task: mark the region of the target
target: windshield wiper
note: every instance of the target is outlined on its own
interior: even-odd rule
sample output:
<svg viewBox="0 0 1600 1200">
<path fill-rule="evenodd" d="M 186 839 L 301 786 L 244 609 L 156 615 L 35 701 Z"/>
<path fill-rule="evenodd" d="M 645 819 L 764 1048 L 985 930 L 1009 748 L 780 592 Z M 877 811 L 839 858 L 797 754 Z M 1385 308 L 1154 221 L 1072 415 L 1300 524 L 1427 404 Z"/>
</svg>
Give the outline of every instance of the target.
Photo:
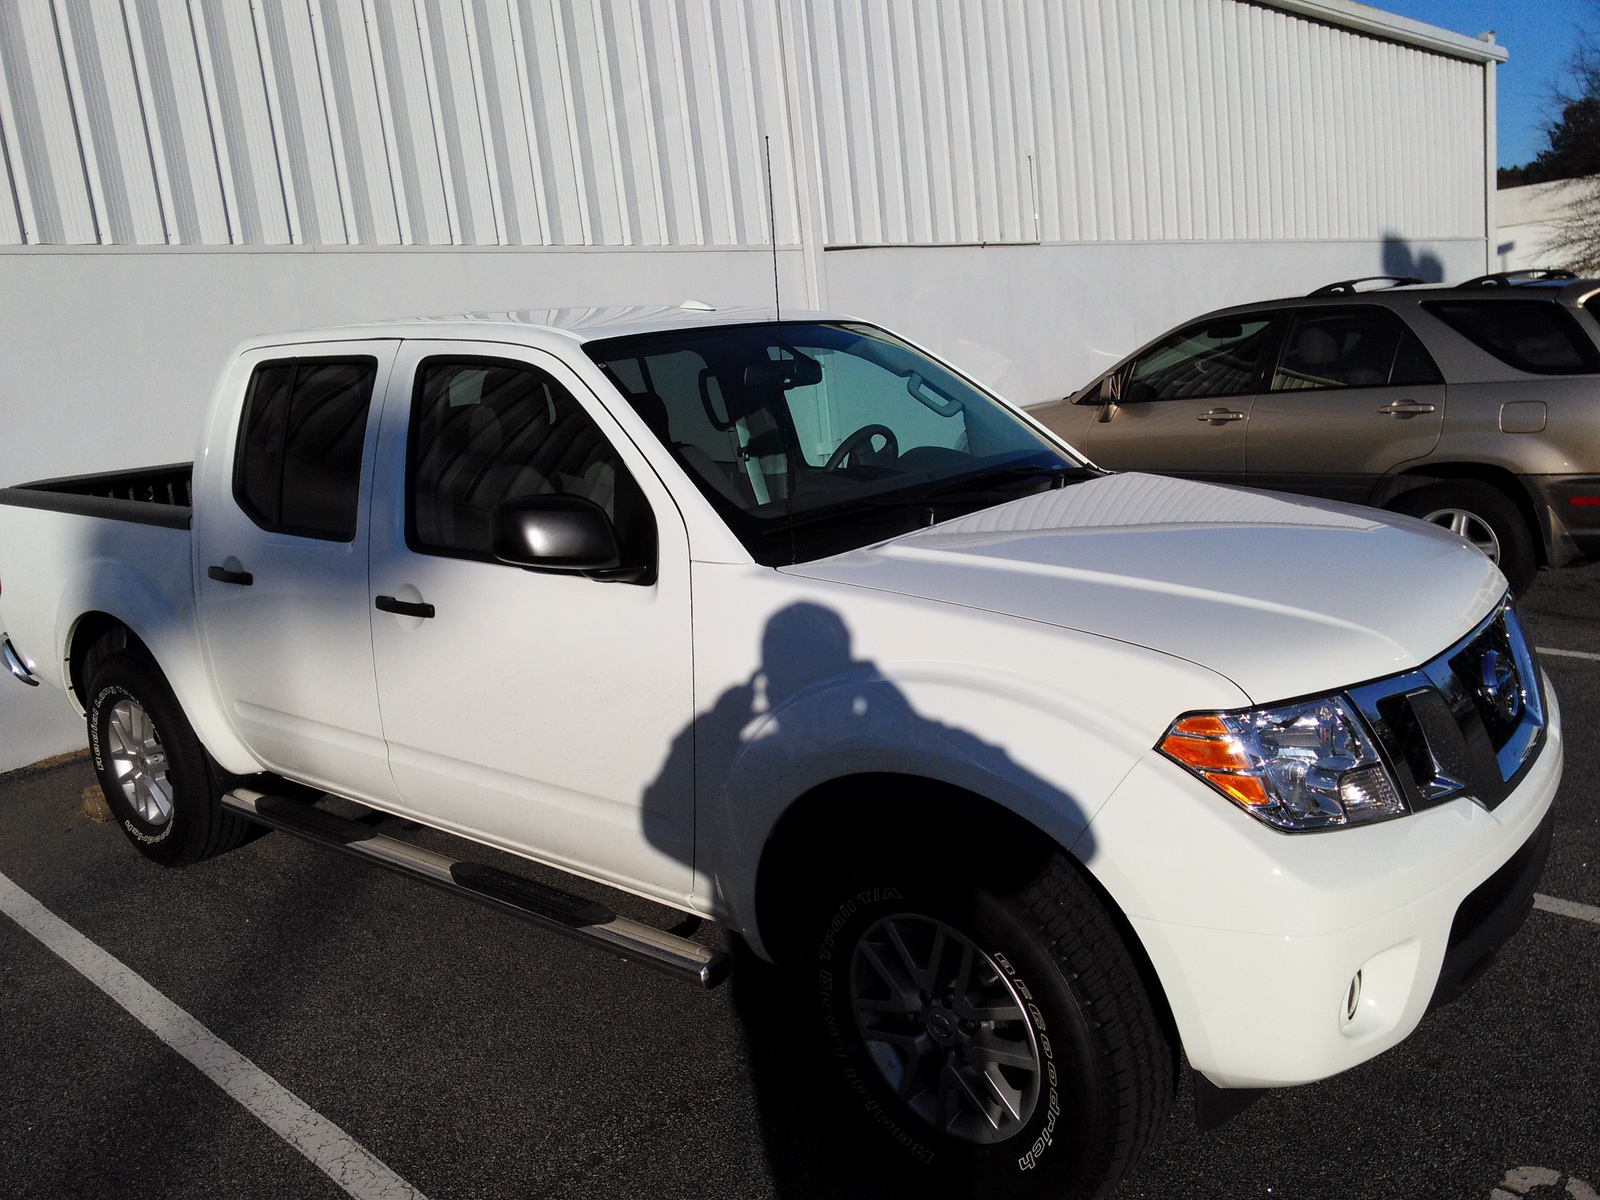
<svg viewBox="0 0 1600 1200">
<path fill-rule="evenodd" d="M 1084 479 L 1096 477 L 1099 473 L 1088 466 L 1061 464 L 1050 465 L 1036 464 L 1016 464 L 992 469 L 946 483 L 923 494 L 925 498 L 953 496 L 991 490 L 996 487 L 1027 480 L 1049 478 L 1063 482 L 1073 477 Z"/>
</svg>

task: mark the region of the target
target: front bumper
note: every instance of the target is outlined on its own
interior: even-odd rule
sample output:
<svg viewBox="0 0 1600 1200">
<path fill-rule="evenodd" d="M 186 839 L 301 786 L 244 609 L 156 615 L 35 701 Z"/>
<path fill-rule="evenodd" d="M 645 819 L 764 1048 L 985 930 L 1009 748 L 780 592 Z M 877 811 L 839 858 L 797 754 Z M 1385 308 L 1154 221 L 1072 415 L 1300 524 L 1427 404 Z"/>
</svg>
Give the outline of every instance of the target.
<svg viewBox="0 0 1600 1200">
<path fill-rule="evenodd" d="M 1256 822 L 1156 753 L 1141 761 L 1099 813 L 1080 844 L 1081 856 L 1125 912 L 1162 983 L 1190 1063 L 1221 1088 L 1273 1087 L 1309 1082 L 1351 1068 L 1405 1039 L 1435 1002 L 1450 999 L 1522 920 L 1547 840 L 1546 818 L 1562 775 L 1563 741 L 1556 698 L 1546 680 L 1547 741 L 1518 784 L 1492 812 L 1464 797 L 1396 820 L 1319 834 L 1286 835 Z M 1353 1015 L 1346 1006 L 1358 971 L 1362 982 Z"/>
</svg>

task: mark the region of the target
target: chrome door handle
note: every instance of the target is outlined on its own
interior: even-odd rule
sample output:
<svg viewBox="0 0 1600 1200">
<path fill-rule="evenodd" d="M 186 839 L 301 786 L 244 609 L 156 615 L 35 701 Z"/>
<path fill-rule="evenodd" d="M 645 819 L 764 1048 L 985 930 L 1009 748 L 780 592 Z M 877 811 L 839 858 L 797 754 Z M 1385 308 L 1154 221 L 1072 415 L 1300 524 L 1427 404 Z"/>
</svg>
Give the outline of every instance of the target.
<svg viewBox="0 0 1600 1200">
<path fill-rule="evenodd" d="M 1228 423 L 1245 419 L 1246 414 L 1238 411 L 1220 408 L 1216 408 L 1197 416 L 1199 421 L 1215 424 Z"/>
<path fill-rule="evenodd" d="M 207 568 L 207 577 L 213 581 L 240 586 L 253 586 L 253 575 L 247 571 L 233 571 L 221 566 L 212 565 Z"/>
<path fill-rule="evenodd" d="M 1378 412 L 1397 418 L 1431 413 L 1435 411 L 1435 405 L 1408 400 L 1393 402 L 1379 408 Z"/>
<path fill-rule="evenodd" d="M 375 598 L 375 607 L 380 611 L 400 615 L 429 619 L 436 615 L 435 607 L 431 604 L 407 602 L 388 595 L 380 595 Z"/>
</svg>

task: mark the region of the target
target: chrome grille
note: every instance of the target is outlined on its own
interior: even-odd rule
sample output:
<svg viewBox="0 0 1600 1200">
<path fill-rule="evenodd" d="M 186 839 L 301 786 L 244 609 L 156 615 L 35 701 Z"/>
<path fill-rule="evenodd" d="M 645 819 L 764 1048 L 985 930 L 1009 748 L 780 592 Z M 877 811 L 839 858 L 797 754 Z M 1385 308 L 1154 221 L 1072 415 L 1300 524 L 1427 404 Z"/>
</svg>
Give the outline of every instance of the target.
<svg viewBox="0 0 1600 1200">
<path fill-rule="evenodd" d="M 1347 694 L 1367 719 L 1413 812 L 1465 794 L 1491 810 L 1508 796 L 1536 757 L 1544 739 L 1545 717 L 1541 676 L 1512 607 L 1506 603 L 1463 640 L 1419 669 L 1352 689 Z"/>
</svg>

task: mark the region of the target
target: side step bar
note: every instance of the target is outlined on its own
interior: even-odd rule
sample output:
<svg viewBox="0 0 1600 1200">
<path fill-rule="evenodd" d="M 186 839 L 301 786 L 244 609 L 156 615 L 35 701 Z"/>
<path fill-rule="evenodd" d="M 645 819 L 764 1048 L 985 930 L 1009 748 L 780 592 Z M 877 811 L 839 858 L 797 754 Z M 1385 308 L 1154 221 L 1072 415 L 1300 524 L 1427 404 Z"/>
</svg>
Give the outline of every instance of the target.
<svg viewBox="0 0 1600 1200">
<path fill-rule="evenodd" d="M 349 855 L 530 922 L 549 931 L 592 945 L 709 989 L 725 980 L 732 962 L 726 954 L 673 934 L 613 913 L 605 906 L 490 866 L 458 860 L 377 833 L 361 822 L 346 819 L 301 801 L 238 788 L 222 796 L 223 808 L 261 825 Z"/>
</svg>

